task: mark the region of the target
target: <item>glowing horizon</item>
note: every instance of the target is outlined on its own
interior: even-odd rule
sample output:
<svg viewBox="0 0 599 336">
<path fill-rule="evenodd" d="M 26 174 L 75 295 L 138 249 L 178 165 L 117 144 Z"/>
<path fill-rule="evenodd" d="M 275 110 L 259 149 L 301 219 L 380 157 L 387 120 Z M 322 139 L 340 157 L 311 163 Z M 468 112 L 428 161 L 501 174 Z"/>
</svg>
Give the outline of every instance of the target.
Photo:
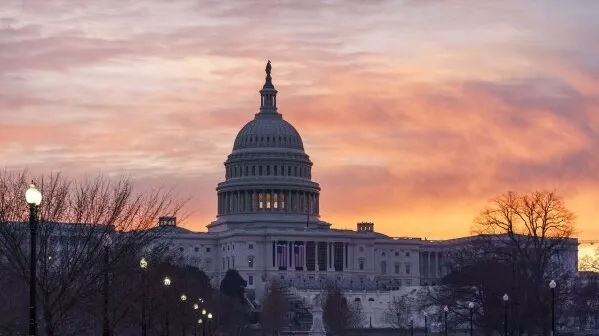
<svg viewBox="0 0 599 336">
<path fill-rule="evenodd" d="M 257 113 L 265 59 L 273 61 L 273 82 L 277 88 L 279 112 L 296 127 L 314 164 L 313 180 L 321 184 L 321 218 L 337 228 L 354 228 L 357 221 L 373 221 L 377 231 L 392 236 L 409 236 L 437 239 L 467 236 L 473 219 L 488 201 L 507 190 L 556 189 L 577 216 L 577 236 L 584 240 L 599 239 L 599 125 L 599 24 L 595 17 L 599 3 L 590 1 L 574 5 L 556 1 L 537 3 L 514 2 L 463 4 L 456 2 L 421 1 L 325 2 L 316 6 L 287 0 L 272 4 L 250 1 L 235 4 L 209 1 L 79 3 L 73 1 L 24 3 L 11 1 L 0 9 L 0 110 L 0 152 L 6 169 L 28 168 L 34 171 L 61 171 L 73 175 L 90 174 L 127 175 L 142 186 L 164 186 L 194 197 L 188 208 L 193 214 L 183 225 L 193 230 L 202 230 L 216 215 L 216 184 L 224 179 L 223 162 L 231 151 L 236 132 Z"/>
</svg>

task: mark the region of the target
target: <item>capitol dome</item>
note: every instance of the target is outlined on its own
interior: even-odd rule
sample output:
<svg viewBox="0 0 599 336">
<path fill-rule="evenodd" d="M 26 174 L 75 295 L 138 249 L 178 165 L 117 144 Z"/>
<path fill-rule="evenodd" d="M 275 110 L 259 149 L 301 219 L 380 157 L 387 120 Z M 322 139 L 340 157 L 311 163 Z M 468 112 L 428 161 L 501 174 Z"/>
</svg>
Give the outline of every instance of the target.
<svg viewBox="0 0 599 336">
<path fill-rule="evenodd" d="M 277 91 L 272 83 L 270 62 L 267 63 L 265 83 L 260 91 L 260 107 L 254 118 L 243 126 L 236 136 L 232 150 L 224 164 L 225 168 L 224 181 L 217 185 L 217 220 L 208 225 L 209 231 L 222 231 L 236 227 L 263 227 L 267 226 L 301 228 L 311 225 L 318 227 L 327 227 L 331 224 L 319 220 L 319 202 L 320 186 L 312 180 L 312 162 L 304 150 L 303 143 L 299 133 L 277 110 Z"/>
<path fill-rule="evenodd" d="M 235 140 L 233 150 L 252 148 L 272 147 L 287 148 L 303 150 L 303 145 L 301 137 L 295 128 L 289 123 L 281 118 L 280 115 L 263 115 L 258 113 L 254 119 L 246 124 L 239 132 Z"/>
</svg>

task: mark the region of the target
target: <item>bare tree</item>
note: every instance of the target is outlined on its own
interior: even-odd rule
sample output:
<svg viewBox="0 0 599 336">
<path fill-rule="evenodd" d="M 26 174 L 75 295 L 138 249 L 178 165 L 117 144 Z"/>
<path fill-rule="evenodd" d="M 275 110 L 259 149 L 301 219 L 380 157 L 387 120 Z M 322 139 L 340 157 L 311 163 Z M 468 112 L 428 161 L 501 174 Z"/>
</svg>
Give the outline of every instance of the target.
<svg viewBox="0 0 599 336">
<path fill-rule="evenodd" d="M 384 318 L 386 322 L 398 328 L 403 328 L 409 325 L 410 318 L 412 315 L 415 304 L 408 295 L 404 295 L 399 297 L 393 297 L 393 300 L 389 302 L 387 310 L 384 313 Z"/>
<path fill-rule="evenodd" d="M 278 281 L 272 280 L 262 301 L 262 309 L 260 313 L 260 321 L 265 331 L 267 331 L 273 335 L 277 335 L 282 329 L 288 326 L 289 322 L 289 316 L 291 305 L 284 293 L 283 289 Z"/>
<path fill-rule="evenodd" d="M 185 201 L 174 200 L 170 193 L 159 189 L 144 193 L 134 192 L 132 184 L 126 179 L 112 180 L 101 177 L 79 181 L 65 178 L 58 174 L 33 178 L 44 197 L 39 209 L 38 244 L 38 269 L 36 281 L 40 316 L 47 336 L 77 334 L 77 322 L 90 324 L 78 318 L 77 311 L 85 311 L 86 306 L 95 304 L 94 299 L 101 283 L 100 279 L 105 271 L 111 271 L 125 257 L 137 254 L 158 236 L 158 230 L 148 230 L 154 226 L 161 215 L 177 215 Z M 23 281 L 28 281 L 29 237 L 27 226 L 27 206 L 24 201 L 23 194 L 31 178 L 24 172 L 14 173 L 3 171 L 0 175 L 0 254 L 5 256 L 7 271 Z M 104 261 L 104 241 L 110 237 L 108 266 Z M 91 327 L 83 324 L 82 328 Z"/>
<path fill-rule="evenodd" d="M 551 297 L 548 282 L 553 279 L 558 281 L 557 295 L 566 303 L 569 292 L 567 280 L 576 272 L 576 265 L 568 264 L 576 250 L 576 240 L 570 238 L 574 230 L 575 215 L 566 208 L 563 200 L 555 192 L 543 191 L 537 191 L 522 195 L 514 192 L 508 192 L 495 199 L 475 220 L 472 232 L 478 235 L 473 237 L 468 247 L 453 254 L 451 273 L 443 280 L 447 290 L 437 293 L 437 301 L 453 302 L 457 307 L 454 315 L 463 321 L 467 317 L 468 311 L 464 306 L 469 301 L 476 302 L 475 319 L 479 326 L 490 329 L 497 329 L 501 320 L 501 296 L 507 292 L 510 297 L 510 313 L 512 317 L 512 326 L 516 332 L 526 332 L 532 334 L 546 331 Z M 565 309 L 565 303 L 559 308 Z"/>
<path fill-rule="evenodd" d="M 338 287 L 331 283 L 327 285 L 326 296 L 325 294 L 323 309 L 323 319 L 327 327 L 327 330 L 331 332 L 335 335 L 346 335 L 348 329 L 357 328 L 362 326 L 364 321 L 363 313 L 360 305 L 348 303 L 347 299 Z"/>
</svg>

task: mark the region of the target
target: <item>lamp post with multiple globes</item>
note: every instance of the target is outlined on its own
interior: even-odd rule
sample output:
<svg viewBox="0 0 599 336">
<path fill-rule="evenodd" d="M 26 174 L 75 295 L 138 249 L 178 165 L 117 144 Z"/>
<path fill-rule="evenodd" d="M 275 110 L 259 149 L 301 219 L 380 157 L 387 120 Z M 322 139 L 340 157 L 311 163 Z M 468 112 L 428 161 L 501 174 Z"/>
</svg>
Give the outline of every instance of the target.
<svg viewBox="0 0 599 336">
<path fill-rule="evenodd" d="M 556 331 L 556 324 L 555 319 L 556 321 L 555 314 L 555 291 L 556 285 L 557 285 L 555 280 L 551 280 L 549 283 L 549 288 L 550 286 L 552 298 L 551 299 L 551 331 L 552 329 L 551 335 L 554 336 Z"/>
<path fill-rule="evenodd" d="M 29 291 L 29 335 L 33 336 L 37 336 L 37 328 L 36 313 L 37 309 L 36 302 L 36 281 L 37 251 L 37 235 L 38 209 L 42 199 L 42 194 L 32 182 L 25 193 L 25 199 L 29 206 L 30 245 L 30 268 Z"/>
<path fill-rule="evenodd" d="M 142 284 L 142 296 L 141 319 L 141 336 L 147 336 L 146 313 L 146 280 L 145 282 L 146 275 L 146 271 L 149 264 L 143 256 L 140 260 L 139 265 L 141 270 Z"/>
<path fill-rule="evenodd" d="M 509 297 L 507 293 L 505 293 L 502 298 L 504 303 L 504 336 L 507 336 L 508 334 L 508 305 Z"/>
</svg>

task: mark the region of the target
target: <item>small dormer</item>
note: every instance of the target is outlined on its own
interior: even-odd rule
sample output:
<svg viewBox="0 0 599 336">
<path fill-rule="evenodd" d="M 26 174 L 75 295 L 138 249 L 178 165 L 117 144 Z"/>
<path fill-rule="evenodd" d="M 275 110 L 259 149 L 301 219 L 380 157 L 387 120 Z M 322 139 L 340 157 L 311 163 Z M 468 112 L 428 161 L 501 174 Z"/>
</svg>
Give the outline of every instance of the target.
<svg viewBox="0 0 599 336">
<path fill-rule="evenodd" d="M 163 216 L 159 217 L 159 223 L 158 221 L 159 226 L 176 226 L 176 217 L 172 216 Z"/>
<path fill-rule="evenodd" d="M 374 232 L 374 223 L 370 222 L 361 222 L 357 223 L 357 232 Z"/>
</svg>

